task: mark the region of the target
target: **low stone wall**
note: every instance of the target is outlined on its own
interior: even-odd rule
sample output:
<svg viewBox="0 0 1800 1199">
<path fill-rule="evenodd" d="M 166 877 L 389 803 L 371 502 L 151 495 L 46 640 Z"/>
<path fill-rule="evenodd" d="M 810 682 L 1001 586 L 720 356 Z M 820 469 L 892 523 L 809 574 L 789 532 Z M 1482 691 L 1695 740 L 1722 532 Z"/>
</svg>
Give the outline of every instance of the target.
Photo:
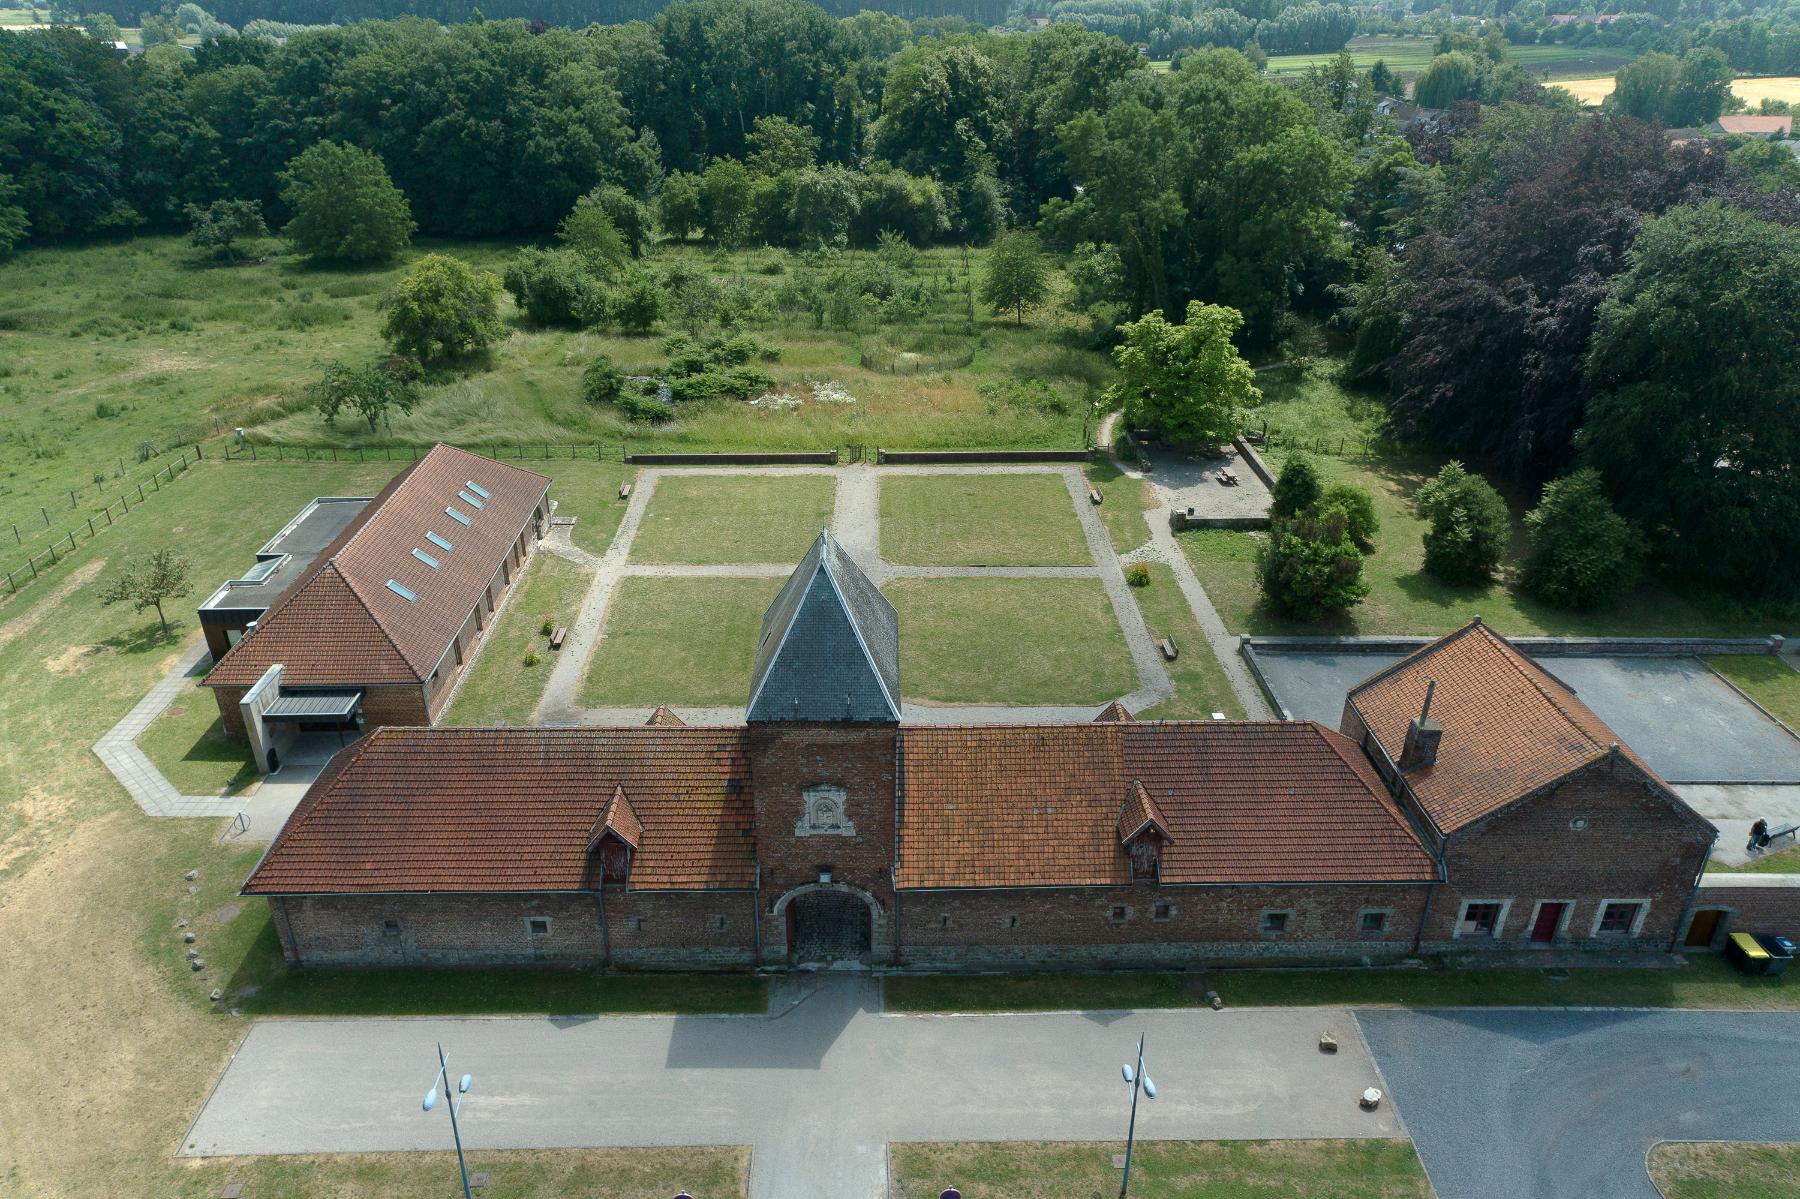
<svg viewBox="0 0 1800 1199">
<path fill-rule="evenodd" d="M 1779 636 L 1747 638 L 1699 638 L 1556 637 L 1528 636 L 1507 638 L 1513 645 L 1535 657 L 1576 656 L 1620 656 L 1675 657 L 1718 655 L 1764 655 L 1782 652 L 1787 640 Z M 1317 636 L 1247 636 L 1245 645 L 1258 652 L 1407 654 L 1439 639 L 1428 637 L 1374 636 L 1323 637 Z"/>
<path fill-rule="evenodd" d="M 878 447 L 876 459 L 879 464 L 943 464 L 1088 462 L 1094 457 L 1094 450 L 960 450 L 918 451 L 886 450 Z"/>
<path fill-rule="evenodd" d="M 1233 445 L 1249 469 L 1272 491 L 1276 484 L 1276 477 L 1259 454 L 1242 436 L 1233 440 Z"/>
<path fill-rule="evenodd" d="M 693 465 L 838 465 L 839 453 L 835 449 L 828 452 L 765 452 L 709 453 L 639 453 L 624 455 L 627 464 L 658 466 Z"/>
<path fill-rule="evenodd" d="M 1270 522 L 1268 516 L 1215 516 L 1191 515 L 1185 510 L 1177 509 L 1170 512 L 1171 530 L 1178 532 L 1191 529 L 1206 529 L 1255 530 L 1266 529 Z"/>
</svg>

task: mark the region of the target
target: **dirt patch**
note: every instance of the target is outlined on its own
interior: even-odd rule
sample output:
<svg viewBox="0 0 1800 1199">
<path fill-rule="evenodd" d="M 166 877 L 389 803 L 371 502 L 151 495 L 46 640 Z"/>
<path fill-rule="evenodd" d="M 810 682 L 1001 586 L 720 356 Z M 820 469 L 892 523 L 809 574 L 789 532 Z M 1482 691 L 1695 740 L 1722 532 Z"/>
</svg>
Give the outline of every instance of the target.
<svg viewBox="0 0 1800 1199">
<path fill-rule="evenodd" d="M 58 583 L 49 595 L 18 617 L 0 626 L 0 648 L 35 630 L 68 595 L 96 577 L 106 564 L 107 559 L 101 558 L 77 568 Z"/>
<path fill-rule="evenodd" d="M 46 670 L 59 677 L 68 677 L 78 673 L 87 667 L 94 656 L 106 652 L 106 647 L 97 645 L 70 645 L 56 654 L 44 659 L 43 664 Z"/>
<path fill-rule="evenodd" d="M 228 923 L 241 914 L 241 907 L 233 904 L 224 906 L 209 914 L 209 919 L 218 924 Z"/>
</svg>

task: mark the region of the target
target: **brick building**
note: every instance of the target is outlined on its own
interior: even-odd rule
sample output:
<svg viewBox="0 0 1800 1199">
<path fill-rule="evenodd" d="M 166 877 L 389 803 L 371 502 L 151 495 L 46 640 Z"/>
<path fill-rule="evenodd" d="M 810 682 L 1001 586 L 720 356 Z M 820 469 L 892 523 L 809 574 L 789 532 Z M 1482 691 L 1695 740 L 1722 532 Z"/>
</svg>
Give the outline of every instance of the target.
<svg viewBox="0 0 1800 1199">
<path fill-rule="evenodd" d="M 548 521 L 547 477 L 441 444 L 396 475 L 373 500 L 316 501 L 266 547 L 279 554 L 330 513 L 335 529 L 327 541 L 312 537 L 306 562 L 246 624 L 242 636 L 226 636 L 243 588 L 228 584 L 206 602 L 226 648 L 202 683 L 212 688 L 227 732 L 250 740 L 258 766 L 272 770 L 296 729 L 431 725 L 442 711 L 456 678 Z M 290 564 L 276 560 L 265 581 L 279 580 Z"/>
<path fill-rule="evenodd" d="M 752 667 L 745 725 L 690 728 L 662 708 L 641 728 L 381 729 L 339 755 L 313 786 L 243 889 L 269 898 L 284 951 L 295 965 L 554 963 L 650 968 L 771 967 L 842 960 L 915 968 L 1028 968 L 1270 960 L 1381 960 L 1437 949 L 1668 945 L 1680 936 L 1713 833 L 1565 687 L 1478 622 L 1424 649 L 1352 691 L 1340 732 L 1309 722 L 1139 722 L 1114 703 L 1089 725 L 907 726 L 900 721 L 899 638 L 894 611 L 831 537 L 823 533 L 767 612 Z"/>
</svg>

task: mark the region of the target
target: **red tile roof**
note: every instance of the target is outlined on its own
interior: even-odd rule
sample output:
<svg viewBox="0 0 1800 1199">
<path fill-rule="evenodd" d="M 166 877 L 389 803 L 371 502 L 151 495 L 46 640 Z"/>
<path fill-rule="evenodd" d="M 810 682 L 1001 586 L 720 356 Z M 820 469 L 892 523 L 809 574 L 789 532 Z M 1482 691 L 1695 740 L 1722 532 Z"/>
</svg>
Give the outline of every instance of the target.
<svg viewBox="0 0 1800 1199">
<path fill-rule="evenodd" d="M 1107 704 L 1094 718 L 1095 723 L 1116 723 L 1131 722 L 1136 719 L 1120 700 L 1114 700 Z"/>
<path fill-rule="evenodd" d="M 626 728 L 622 729 L 380 729 L 340 754 L 311 788 L 244 887 L 245 894 L 552 891 L 582 889 L 590 885 L 588 841 L 622 789 L 641 832 L 629 884 L 632 889 L 745 888 L 754 880 L 754 816 L 743 728 Z"/>
<path fill-rule="evenodd" d="M 613 796 L 597 821 L 589 840 L 589 849 L 605 835 L 611 834 L 635 851 L 639 846 L 644 828 L 631 805 L 622 785 L 616 788 Z"/>
<path fill-rule="evenodd" d="M 429 678 L 549 489 L 547 477 L 441 444 L 389 483 L 258 623 L 256 630 L 231 649 L 204 680 L 209 686 L 250 686 L 274 663 L 284 664 L 286 685 L 417 683 Z M 431 530 L 455 546 L 446 552 L 425 537 Z M 386 585 L 392 579 L 417 597 L 409 601 Z M 471 519 L 466 527 L 445 512 L 453 506 Z M 436 569 L 413 555 L 415 547 L 438 562 Z M 460 492 L 476 495 L 480 508 L 459 497 Z M 471 481 L 490 493 L 485 499 L 468 486 Z"/>
<path fill-rule="evenodd" d="M 902 730 L 903 806 L 896 885 L 906 888 L 1123 884 L 1129 880 L 1128 862 L 1119 842 L 1121 811 L 1136 780 L 1162 814 L 1173 843 L 1162 851 L 1163 883 L 1429 881 L 1436 876 L 1433 860 L 1354 743 L 1311 722 L 1261 723 L 1209 721 L 1045 726 L 909 727 Z"/>
<path fill-rule="evenodd" d="M 1611 752 L 1618 736 L 1563 683 L 1478 620 L 1421 649 L 1348 691 L 1348 700 L 1392 760 L 1400 759 L 1409 722 L 1420 714 L 1428 683 L 1435 682 L 1430 716 L 1443 728 L 1435 763 L 1405 772 L 1409 787 L 1440 830 L 1447 834 L 1484 818 Z M 1620 751 L 1657 783 L 1662 783 L 1628 748 Z"/>
<path fill-rule="evenodd" d="M 1718 116 L 1716 123 L 1723 132 L 1730 133 L 1759 135 L 1788 134 L 1792 131 L 1793 117 L 1789 115 L 1734 114 Z"/>
<path fill-rule="evenodd" d="M 650 726 L 663 727 L 685 727 L 685 722 L 679 716 L 666 706 L 657 706 L 645 723 Z"/>
</svg>

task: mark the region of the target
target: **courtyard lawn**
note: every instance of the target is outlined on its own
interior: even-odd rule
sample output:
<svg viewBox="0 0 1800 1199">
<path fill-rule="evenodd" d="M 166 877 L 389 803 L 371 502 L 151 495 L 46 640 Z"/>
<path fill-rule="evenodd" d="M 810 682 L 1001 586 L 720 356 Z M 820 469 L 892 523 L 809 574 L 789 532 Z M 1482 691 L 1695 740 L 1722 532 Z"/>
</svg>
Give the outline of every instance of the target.
<svg viewBox="0 0 1800 1199">
<path fill-rule="evenodd" d="M 1786 656 L 1722 655 L 1705 659 L 1708 665 L 1753 699 L 1791 729 L 1800 732 L 1800 670 L 1794 666 L 1796 659 Z"/>
<path fill-rule="evenodd" d="M 1432 1191 L 1411 1142 L 1402 1138 L 1334 1141 L 1139 1141 L 1132 1159 L 1131 1192 L 1146 1199 L 1237 1199 L 1265 1195 L 1299 1199 L 1430 1199 Z M 899 1143 L 889 1148 L 895 1199 L 932 1199 L 952 1184 L 970 1199 L 1110 1199 L 1120 1182 L 1112 1158 L 1123 1147 L 1110 1142 Z"/>
<path fill-rule="evenodd" d="M 740 706 L 747 702 L 755 646 L 764 613 L 784 580 L 779 578 L 664 578 L 626 577 L 612 597 L 600 638 L 590 656 L 579 700 L 583 706 Z"/>
<path fill-rule="evenodd" d="M 1124 474 L 1111 459 L 1107 458 L 1091 463 L 1082 469 L 1090 485 L 1102 492 L 1103 500 L 1098 512 L 1107 529 L 1115 552 L 1123 554 L 1146 544 L 1151 537 L 1147 514 L 1158 505 L 1153 486 L 1146 480 L 1133 478 Z"/>
<path fill-rule="evenodd" d="M 610 546 L 629 502 L 618 498 L 620 485 L 636 478 L 637 468 L 614 463 L 559 461 L 532 467 L 553 477 L 550 495 L 557 505 L 556 516 L 577 518 L 570 538 L 577 547 L 595 555 L 603 555 Z"/>
<path fill-rule="evenodd" d="M 471 1147 L 466 1158 L 471 1172 L 486 1172 L 492 1181 L 482 1194 L 502 1199 L 652 1199 L 684 1189 L 710 1198 L 733 1199 L 746 1195 L 750 1155 L 748 1147 L 695 1146 L 618 1149 L 491 1151 Z M 169 1167 L 173 1189 L 158 1192 L 181 1199 L 214 1199 L 226 1181 L 244 1182 L 246 1199 L 354 1199 L 378 1195 L 386 1199 L 437 1199 L 457 1189 L 458 1165 L 455 1154 L 410 1152 L 345 1155 L 272 1156 L 228 1159 L 187 1159 Z"/>
<path fill-rule="evenodd" d="M 774 475 L 708 475 L 664 474 L 656 483 L 629 553 L 633 562 L 691 564 L 797 563 L 823 528 L 831 524 L 836 484 L 834 477 L 812 472 Z"/>
<path fill-rule="evenodd" d="M 1209 642 L 1205 639 L 1169 566 L 1155 562 L 1149 565 L 1151 584 L 1130 589 L 1153 638 L 1172 637 L 1179 650 L 1179 657 L 1166 665 L 1177 692 L 1171 699 L 1136 714 L 1142 719 L 1210 719 L 1213 713 L 1222 711 L 1231 719 L 1244 719 L 1244 712 Z"/>
<path fill-rule="evenodd" d="M 1800 1145 L 1717 1142 L 1664 1142 L 1652 1147 L 1648 1161 L 1650 1176 L 1666 1199 L 1789 1199 L 1795 1192 L 1795 1180 L 1800 1177 Z"/>
<path fill-rule="evenodd" d="M 898 612 L 901 631 L 901 689 L 908 699 L 935 703 L 1033 705 L 1099 705 L 1132 691 L 1138 685 L 1133 664 L 1104 589 L 1096 578 L 901 578 L 882 589 Z"/>
<path fill-rule="evenodd" d="M 1090 565 L 1093 559 L 1063 477 L 1058 474 L 933 474 L 929 475 L 885 475 L 880 482 L 881 556 L 892 563 L 914 565 L 1032 566 Z"/>
<path fill-rule="evenodd" d="M 549 648 L 549 638 L 541 629 L 546 622 L 565 627 L 575 621 L 594 572 L 540 548 L 508 601 L 499 623 L 490 628 L 474 665 L 441 723 L 456 725 L 529 724 L 559 653 Z M 537 659 L 535 664 L 526 663 L 528 653 Z"/>
<path fill-rule="evenodd" d="M 247 742 L 226 735 L 212 692 L 190 681 L 169 707 L 138 737 L 139 747 L 182 794 L 212 796 L 240 794 L 259 778 L 248 758 Z"/>
<path fill-rule="evenodd" d="M 1228 1007 L 1307 1006 L 1410 1007 L 1619 1006 L 1623 1007 L 1800 1010 L 1800 979 L 1742 976 L 1715 954 L 1695 954 L 1685 967 L 1648 968 L 1576 967 L 1561 972 L 1530 968 L 1319 969 L 1219 970 L 1198 974 L 1140 973 L 1059 974 L 1007 977 L 965 976 L 919 976 L 888 979 L 885 1002 L 888 1010 L 914 1012 L 1082 1010 L 1204 1006 L 1206 988 L 1218 991 Z"/>
</svg>

